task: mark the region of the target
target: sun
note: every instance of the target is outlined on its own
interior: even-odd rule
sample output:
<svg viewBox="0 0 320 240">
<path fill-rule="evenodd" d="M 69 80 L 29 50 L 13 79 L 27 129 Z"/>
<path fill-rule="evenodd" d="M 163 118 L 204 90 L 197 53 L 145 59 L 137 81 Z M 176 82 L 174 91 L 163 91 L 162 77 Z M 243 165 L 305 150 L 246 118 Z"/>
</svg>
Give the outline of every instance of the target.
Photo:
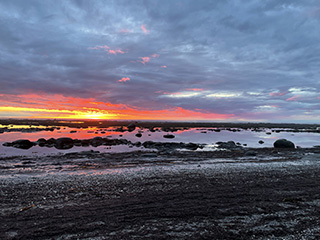
<svg viewBox="0 0 320 240">
<path fill-rule="evenodd" d="M 89 111 L 87 112 L 81 113 L 79 117 L 83 119 L 107 119 L 109 118 L 107 114 L 101 112 L 95 111 Z"/>
</svg>

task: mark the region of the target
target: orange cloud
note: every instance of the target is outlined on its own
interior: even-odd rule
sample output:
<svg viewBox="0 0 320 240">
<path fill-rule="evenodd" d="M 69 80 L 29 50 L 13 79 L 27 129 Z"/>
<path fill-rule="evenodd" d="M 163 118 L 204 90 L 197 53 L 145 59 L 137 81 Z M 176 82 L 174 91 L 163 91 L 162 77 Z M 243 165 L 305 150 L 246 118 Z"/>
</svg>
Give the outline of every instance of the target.
<svg viewBox="0 0 320 240">
<path fill-rule="evenodd" d="M 146 34 L 149 34 L 150 32 L 146 27 L 145 25 L 141 25 L 141 27 L 142 31 Z"/>
<path fill-rule="evenodd" d="M 124 77 L 121 79 L 117 81 L 120 82 L 125 82 L 130 80 L 130 78 L 128 77 Z"/>
<path fill-rule="evenodd" d="M 82 98 L 66 97 L 62 95 L 34 94 L 16 95 L 4 94 L 0 94 L 0 114 L 2 117 L 19 118 L 43 118 L 82 119 L 121 119 L 152 120 L 209 120 L 221 120 L 233 118 L 234 114 L 224 114 L 205 112 L 198 110 L 187 110 L 180 107 L 174 107 L 162 110 L 151 110 L 129 106 L 124 104 L 115 104 L 96 101 L 94 98 Z"/>
</svg>

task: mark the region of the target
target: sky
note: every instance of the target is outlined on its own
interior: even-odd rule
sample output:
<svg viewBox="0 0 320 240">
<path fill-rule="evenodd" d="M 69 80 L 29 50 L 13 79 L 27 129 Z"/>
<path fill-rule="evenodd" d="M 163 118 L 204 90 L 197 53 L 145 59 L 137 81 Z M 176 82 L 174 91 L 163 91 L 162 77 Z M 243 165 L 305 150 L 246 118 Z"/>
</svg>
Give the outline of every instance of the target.
<svg viewBox="0 0 320 240">
<path fill-rule="evenodd" d="M 147 120 L 212 121 L 229 121 L 320 123 L 320 2 L 316 0 L 214 0 L 130 0 L 54 0 L 50 1 L 0 0 L 0 118 L 128 119 Z"/>
</svg>

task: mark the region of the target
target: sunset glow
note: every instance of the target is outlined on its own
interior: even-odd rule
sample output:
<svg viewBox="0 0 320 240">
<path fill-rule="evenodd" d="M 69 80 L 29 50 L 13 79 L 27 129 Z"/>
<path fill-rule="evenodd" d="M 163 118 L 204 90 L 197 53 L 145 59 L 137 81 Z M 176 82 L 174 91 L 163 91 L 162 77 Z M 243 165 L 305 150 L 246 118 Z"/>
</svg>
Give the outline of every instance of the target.
<svg viewBox="0 0 320 240">
<path fill-rule="evenodd" d="M 320 7 L 312 1 L 291 2 L 280 0 L 261 6 L 259 0 L 237 4 L 227 1 L 218 2 L 212 1 L 150 1 L 137 3 L 132 1 L 112 1 L 107 4 L 103 1 L 59 1 L 52 5 L 49 1 L 35 1 L 31 4 L 17 0 L 0 2 L 0 13 L 3 36 L 0 40 L 0 118 L 122 119 L 204 121 L 223 121 L 312 122 L 320 116 L 319 53 L 319 41 L 315 38 L 320 19 L 316 10 Z M 278 106 L 270 108 L 264 106 Z"/>
</svg>

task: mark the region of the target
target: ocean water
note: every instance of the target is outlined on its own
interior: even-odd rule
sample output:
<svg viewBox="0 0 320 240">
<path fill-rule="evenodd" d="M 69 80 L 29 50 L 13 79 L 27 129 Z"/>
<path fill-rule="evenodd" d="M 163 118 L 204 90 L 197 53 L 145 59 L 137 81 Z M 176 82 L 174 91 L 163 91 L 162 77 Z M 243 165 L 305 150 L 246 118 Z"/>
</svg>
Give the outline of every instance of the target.
<svg viewBox="0 0 320 240">
<path fill-rule="evenodd" d="M 74 128 L 62 127 L 58 130 L 50 131 L 24 132 L 19 131 L 5 132 L 0 134 L 0 157 L 17 155 L 28 156 L 33 155 L 62 154 L 70 152 L 93 150 L 103 152 L 122 152 L 140 150 L 146 150 L 142 147 L 137 147 L 125 145 L 112 146 L 84 147 L 75 147 L 65 150 L 59 150 L 55 148 L 51 148 L 35 146 L 27 150 L 19 149 L 11 147 L 5 147 L 1 145 L 5 142 L 9 142 L 21 139 L 28 139 L 31 141 L 35 141 L 41 138 L 47 139 L 52 138 L 69 137 L 75 139 L 90 139 L 98 136 L 113 139 L 126 139 L 132 142 L 143 142 L 147 141 L 164 142 L 182 142 L 187 143 L 191 142 L 195 143 L 206 144 L 205 148 L 197 151 L 216 150 L 216 142 L 221 141 L 233 141 L 242 145 L 241 146 L 258 148 L 263 147 L 272 147 L 274 142 L 278 139 L 284 138 L 294 142 L 296 146 L 305 147 L 312 147 L 316 145 L 320 145 L 320 133 L 300 132 L 289 132 L 283 131 L 279 132 L 273 131 L 278 129 L 261 129 L 258 131 L 240 129 L 230 130 L 223 129 L 219 132 L 213 131 L 215 129 L 201 128 L 182 129 L 172 133 L 176 138 L 168 139 L 163 137 L 168 132 L 164 132 L 159 129 L 155 132 L 150 132 L 149 129 L 137 129 L 132 132 L 119 132 L 114 128 L 98 128 L 94 127 L 88 128 Z M 12 129 L 17 128 L 27 128 L 30 126 L 6 126 Z M 140 138 L 135 136 L 138 132 L 142 134 Z M 258 143 L 262 140 L 263 144 Z"/>
</svg>

